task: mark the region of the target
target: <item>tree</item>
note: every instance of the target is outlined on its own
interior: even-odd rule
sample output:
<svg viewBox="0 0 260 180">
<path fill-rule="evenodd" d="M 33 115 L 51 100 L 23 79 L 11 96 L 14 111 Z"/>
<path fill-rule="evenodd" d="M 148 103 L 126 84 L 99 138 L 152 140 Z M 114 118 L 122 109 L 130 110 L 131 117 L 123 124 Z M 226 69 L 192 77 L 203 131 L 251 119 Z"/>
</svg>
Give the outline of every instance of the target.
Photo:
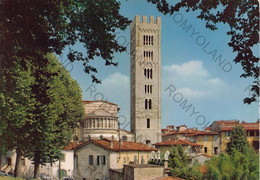
<svg viewBox="0 0 260 180">
<path fill-rule="evenodd" d="M 36 83 L 33 84 L 31 98 L 35 98 L 36 100 L 35 108 L 31 110 L 34 115 L 32 119 L 34 125 L 30 128 L 30 132 L 26 138 L 29 148 L 25 149 L 24 156 L 28 157 L 33 160 L 35 165 L 34 172 L 34 177 L 39 178 L 39 164 L 43 165 L 46 163 L 51 163 L 57 161 L 61 153 L 62 148 L 70 142 L 74 129 L 82 119 L 84 114 L 84 110 L 82 102 L 81 90 L 78 84 L 70 77 L 69 72 L 64 69 L 58 61 L 55 56 L 48 54 L 47 58 L 50 62 L 46 69 L 43 67 L 39 67 L 38 71 L 35 71 Z M 46 71 L 46 73 L 53 74 L 52 78 L 43 74 L 42 71 Z"/>
<path fill-rule="evenodd" d="M 39 175 L 39 164 L 43 165 L 48 162 L 53 162 L 57 160 L 63 147 L 69 143 L 74 129 L 83 117 L 84 113 L 82 102 L 81 91 L 77 82 L 72 79 L 67 71 L 59 64 L 57 59 L 52 55 L 48 54 L 46 57 L 49 62 L 47 66 L 37 67 L 27 65 L 28 71 L 17 68 L 18 72 L 21 72 L 21 77 L 14 75 L 19 81 L 14 81 L 19 84 L 13 84 L 11 87 L 12 92 L 7 93 L 5 90 L 10 82 L 5 80 L 8 76 L 4 76 L 0 79 L 3 83 L 0 90 L 1 103 L 0 109 L 3 113 L 1 117 L 0 149 L 15 149 L 17 154 L 17 158 L 15 171 L 15 175 L 19 175 L 19 163 L 21 156 L 28 157 L 33 160 L 35 165 L 34 174 L 36 179 Z M 10 71 L 11 69 L 0 66 L 0 70 Z M 12 73 L 5 73 L 9 75 Z M 26 93 L 21 93 L 25 91 L 26 89 Z"/>
<path fill-rule="evenodd" d="M 237 150 L 234 150 L 232 155 L 227 154 L 223 153 L 218 156 L 213 156 L 212 160 L 206 161 L 207 171 L 205 175 L 204 174 L 204 178 L 209 179 L 223 180 L 238 179 L 243 179 L 258 180 L 259 178 L 259 161 L 258 163 L 259 156 L 260 155 L 256 154 L 252 148 L 246 148 L 246 149 L 243 154 Z"/>
<path fill-rule="evenodd" d="M 119 14 L 120 3 L 115 0 L 110 0 L 106 1 L 100 0 L 28 0 L 4 0 L 0 2 L 0 41 L 1 47 L 0 49 L 1 59 L 7 59 L 10 63 L 19 58 L 23 60 L 22 66 L 26 66 L 25 62 L 29 61 L 34 62 L 33 60 L 26 57 L 36 57 L 43 65 L 48 62 L 44 55 L 48 53 L 57 53 L 59 56 L 66 47 L 70 48 L 70 52 L 66 55 L 71 62 L 76 60 L 84 62 L 85 72 L 91 74 L 94 82 L 101 82 L 95 75 L 98 70 L 89 63 L 96 57 L 100 57 L 105 60 L 105 65 L 118 65 L 113 60 L 113 54 L 116 52 L 122 52 L 126 50 L 126 47 L 120 45 L 116 39 L 116 30 L 125 30 L 131 21 Z M 81 43 L 86 49 L 85 53 L 75 50 L 74 43 Z"/>
<path fill-rule="evenodd" d="M 168 14 L 172 15 L 174 12 L 178 12 L 181 8 L 185 8 L 187 12 L 192 11 L 197 11 L 201 13 L 196 17 L 207 22 L 206 23 L 206 27 L 214 31 L 217 30 L 217 26 L 219 23 L 228 24 L 230 29 L 227 33 L 227 35 L 231 36 L 231 40 L 228 44 L 237 54 L 234 60 L 235 63 L 240 63 L 244 71 L 244 72 L 240 77 L 246 78 L 248 77 L 252 77 L 253 81 L 251 85 L 251 93 L 250 97 L 246 97 L 243 102 L 249 104 L 257 100 L 259 96 L 259 85 L 260 87 L 259 78 L 259 58 L 257 54 L 254 54 L 253 49 L 259 42 L 259 2 L 256 0 L 225 0 L 227 1 L 221 0 L 208 1 L 200 0 L 182 0 L 179 2 L 173 4 L 175 5 L 171 5 L 165 0 L 147 0 L 147 1 L 156 5 L 158 10 L 164 14 Z"/>
<path fill-rule="evenodd" d="M 199 166 L 198 162 L 195 162 L 193 166 L 191 167 L 188 166 L 188 158 L 186 154 L 183 150 L 181 145 L 176 146 L 178 147 L 173 147 L 170 149 L 169 162 L 169 167 L 171 168 L 170 175 L 173 176 L 188 179 L 200 179 L 202 176 L 201 172 L 199 171 L 200 165 Z"/>
<path fill-rule="evenodd" d="M 231 142 L 227 143 L 227 150 L 226 150 L 228 154 L 232 154 L 232 153 L 234 149 L 239 151 L 243 153 L 249 146 L 249 144 L 247 140 L 247 136 L 245 130 L 240 126 L 235 126 L 232 130 L 231 132 L 230 141 Z"/>
</svg>

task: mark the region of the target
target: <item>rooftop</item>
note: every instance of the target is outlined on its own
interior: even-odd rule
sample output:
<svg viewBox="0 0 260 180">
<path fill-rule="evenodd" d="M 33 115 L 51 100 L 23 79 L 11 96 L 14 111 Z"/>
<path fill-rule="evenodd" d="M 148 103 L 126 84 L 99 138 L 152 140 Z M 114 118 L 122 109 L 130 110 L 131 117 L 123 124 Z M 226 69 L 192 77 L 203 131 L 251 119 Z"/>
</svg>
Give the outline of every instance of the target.
<svg viewBox="0 0 260 180">
<path fill-rule="evenodd" d="M 147 145 L 140 143 L 124 141 L 122 142 L 111 140 L 105 138 L 101 140 L 91 140 L 83 143 L 79 146 L 77 146 L 77 150 L 78 149 L 90 143 L 92 143 L 98 146 L 108 150 L 115 151 L 156 151 L 158 150 Z"/>
<path fill-rule="evenodd" d="M 185 129 L 187 130 L 179 131 L 175 131 L 164 135 L 162 136 L 167 136 L 177 134 L 186 134 L 184 135 L 189 136 L 204 135 L 215 135 L 219 134 L 217 132 L 201 131 L 193 129 Z"/>
<path fill-rule="evenodd" d="M 68 145 L 63 148 L 63 150 L 72 150 L 76 148 L 82 144 L 84 143 L 82 142 L 70 142 Z"/>
<path fill-rule="evenodd" d="M 175 146 L 179 145 L 186 146 L 203 146 L 195 143 L 192 143 L 192 142 L 185 140 L 170 140 L 166 141 L 153 144 L 156 146 L 173 146 L 171 145 Z"/>
<path fill-rule="evenodd" d="M 212 122 L 215 123 L 219 124 L 221 129 L 220 131 L 229 131 L 233 129 L 236 125 L 241 126 L 242 126 L 244 130 L 259 130 L 259 122 L 253 123 L 248 123 L 243 121 L 242 123 L 238 123 L 240 122 L 237 120 L 226 120 L 228 121 L 221 120 L 223 121 L 216 121 Z"/>
</svg>

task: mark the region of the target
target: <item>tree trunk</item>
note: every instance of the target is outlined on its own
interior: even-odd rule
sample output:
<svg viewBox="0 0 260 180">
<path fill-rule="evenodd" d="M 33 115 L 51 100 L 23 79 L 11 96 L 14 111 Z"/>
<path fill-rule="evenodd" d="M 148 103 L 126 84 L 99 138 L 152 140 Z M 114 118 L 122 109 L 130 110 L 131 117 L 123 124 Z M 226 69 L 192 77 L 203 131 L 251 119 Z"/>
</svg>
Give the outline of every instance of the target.
<svg viewBox="0 0 260 180">
<path fill-rule="evenodd" d="M 21 176 L 21 161 L 22 155 L 20 150 L 16 150 L 16 160 L 15 167 L 14 176 L 17 177 Z"/>
<path fill-rule="evenodd" d="M 39 167 L 40 167 L 39 159 L 35 153 L 35 158 L 34 156 L 35 160 L 34 164 L 35 162 L 34 167 L 34 178 L 37 179 L 40 177 L 40 171 Z"/>
</svg>

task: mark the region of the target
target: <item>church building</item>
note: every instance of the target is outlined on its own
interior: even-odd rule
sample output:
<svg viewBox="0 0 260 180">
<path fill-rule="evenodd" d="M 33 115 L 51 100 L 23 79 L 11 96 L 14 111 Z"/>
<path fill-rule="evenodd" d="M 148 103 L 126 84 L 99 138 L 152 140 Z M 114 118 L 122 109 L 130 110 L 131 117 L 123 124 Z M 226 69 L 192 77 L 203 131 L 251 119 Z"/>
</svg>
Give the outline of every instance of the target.
<svg viewBox="0 0 260 180">
<path fill-rule="evenodd" d="M 131 132 L 135 134 L 135 141 L 145 143 L 147 144 L 161 142 L 161 18 L 157 17 L 156 22 L 151 15 L 148 22 L 147 16 L 143 16 L 142 20 L 141 22 L 140 17 L 138 14 L 131 25 L 131 30 L 130 34 L 131 46 L 130 50 L 131 54 L 131 76 L 131 81 L 130 88 L 131 93 L 130 98 L 131 103 L 130 108 L 131 128 Z"/>
</svg>

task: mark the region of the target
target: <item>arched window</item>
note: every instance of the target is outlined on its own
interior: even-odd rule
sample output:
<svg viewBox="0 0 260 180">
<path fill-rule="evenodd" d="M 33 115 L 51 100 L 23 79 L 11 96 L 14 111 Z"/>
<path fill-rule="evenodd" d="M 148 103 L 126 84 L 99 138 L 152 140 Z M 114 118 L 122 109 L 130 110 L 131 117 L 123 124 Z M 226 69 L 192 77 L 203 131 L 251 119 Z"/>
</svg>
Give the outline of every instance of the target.
<svg viewBox="0 0 260 180">
<path fill-rule="evenodd" d="M 147 91 L 147 85 L 145 85 L 145 95 Z"/>
<path fill-rule="evenodd" d="M 150 50 L 149 52 L 149 56 L 148 57 L 150 58 L 148 58 L 150 61 L 151 54 Z"/>
<path fill-rule="evenodd" d="M 144 75 L 146 78 L 146 69 L 144 69 Z"/>
<path fill-rule="evenodd" d="M 150 79 L 152 79 L 152 69 L 150 69 Z"/>
<path fill-rule="evenodd" d="M 153 100 L 149 99 L 149 109 L 152 109 L 152 101 Z"/>
<path fill-rule="evenodd" d="M 145 99 L 145 109 L 149 108 L 148 107 L 148 99 Z"/>
<path fill-rule="evenodd" d="M 147 70 L 147 79 L 151 78 L 150 77 L 150 72 L 148 68 Z"/>
<path fill-rule="evenodd" d="M 149 85 L 147 85 L 147 91 L 149 95 L 149 90 L 150 92 L 149 88 Z"/>
<path fill-rule="evenodd" d="M 151 60 L 153 60 L 153 51 L 151 51 Z"/>
<path fill-rule="evenodd" d="M 148 57 L 148 51 L 146 51 L 146 57 Z"/>
<path fill-rule="evenodd" d="M 149 38 L 149 46 L 150 44 L 151 41 L 150 40 L 150 35 Z"/>
<path fill-rule="evenodd" d="M 144 50 L 143 56 L 146 57 L 145 55 L 145 51 Z"/>
<path fill-rule="evenodd" d="M 153 36 L 151 36 L 151 45 L 153 45 Z"/>
<path fill-rule="evenodd" d="M 147 118 L 147 128 L 150 128 L 150 118 Z"/>
<path fill-rule="evenodd" d="M 145 45 L 145 35 L 143 35 L 143 45 Z"/>
<path fill-rule="evenodd" d="M 148 45 L 148 35 L 146 35 L 146 45 Z"/>
<path fill-rule="evenodd" d="M 152 94 L 152 85 L 150 85 L 150 94 Z"/>
</svg>

